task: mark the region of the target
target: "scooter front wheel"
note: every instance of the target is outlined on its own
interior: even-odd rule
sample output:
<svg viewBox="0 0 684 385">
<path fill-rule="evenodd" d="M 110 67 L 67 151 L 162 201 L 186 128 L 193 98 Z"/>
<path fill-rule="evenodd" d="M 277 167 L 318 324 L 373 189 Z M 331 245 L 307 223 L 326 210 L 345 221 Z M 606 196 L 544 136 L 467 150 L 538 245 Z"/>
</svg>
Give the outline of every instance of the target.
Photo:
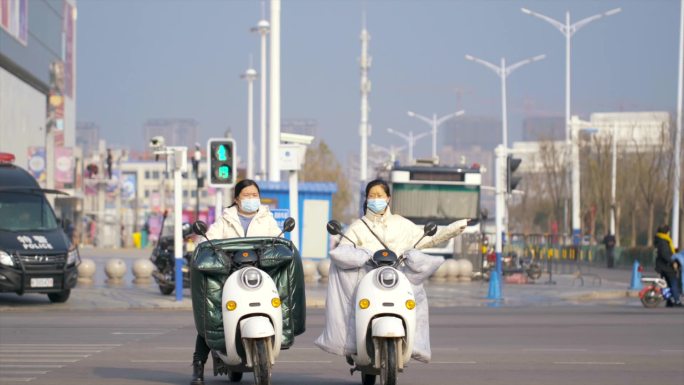
<svg viewBox="0 0 684 385">
<path fill-rule="evenodd" d="M 254 341 L 254 345 L 252 351 L 252 362 L 254 371 L 255 385 L 270 385 L 271 373 L 271 367 L 266 345 L 268 339 L 258 339 Z"/>
<path fill-rule="evenodd" d="M 376 379 L 376 375 L 370 374 L 365 374 L 363 373 L 361 374 L 362 378 L 362 385 L 375 385 Z"/>
<path fill-rule="evenodd" d="M 243 373 L 241 372 L 229 372 L 228 375 L 230 382 L 240 382 L 243 376 Z"/>
<path fill-rule="evenodd" d="M 382 341 L 380 380 L 381 385 L 396 385 L 397 379 L 397 364 L 396 343 L 396 339 L 392 338 L 387 338 Z"/>
</svg>

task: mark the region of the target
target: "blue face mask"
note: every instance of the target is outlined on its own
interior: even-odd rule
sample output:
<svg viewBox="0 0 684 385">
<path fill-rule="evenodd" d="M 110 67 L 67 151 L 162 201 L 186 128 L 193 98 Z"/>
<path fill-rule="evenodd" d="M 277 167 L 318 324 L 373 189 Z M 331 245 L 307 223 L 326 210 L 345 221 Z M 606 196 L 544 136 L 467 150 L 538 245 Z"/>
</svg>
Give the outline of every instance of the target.
<svg viewBox="0 0 684 385">
<path fill-rule="evenodd" d="M 240 206 L 243 211 L 249 213 L 253 213 L 255 212 L 259 209 L 260 205 L 260 199 L 258 198 L 254 198 L 250 199 L 245 199 L 241 201 Z"/>
<path fill-rule="evenodd" d="M 387 200 L 383 199 L 370 199 L 368 200 L 367 201 L 367 206 L 371 211 L 375 213 L 379 213 L 383 211 L 387 206 L 388 204 Z"/>
</svg>

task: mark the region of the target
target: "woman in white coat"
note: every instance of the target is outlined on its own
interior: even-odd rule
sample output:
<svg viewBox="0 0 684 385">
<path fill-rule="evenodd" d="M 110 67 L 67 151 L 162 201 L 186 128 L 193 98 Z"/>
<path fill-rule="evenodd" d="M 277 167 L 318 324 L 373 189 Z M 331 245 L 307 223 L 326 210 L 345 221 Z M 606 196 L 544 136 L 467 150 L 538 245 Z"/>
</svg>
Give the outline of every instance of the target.
<svg viewBox="0 0 684 385">
<path fill-rule="evenodd" d="M 391 197 L 389 185 L 385 181 L 377 179 L 368 183 L 366 187 L 365 215 L 351 224 L 345 236 L 355 243 L 356 248 L 346 239 L 342 239 L 339 246 L 330 252 L 331 260 L 328 289 L 326 300 L 326 322 L 324 331 L 314 343 L 322 349 L 330 353 L 347 356 L 348 362 L 353 364 L 349 356 L 356 353 L 355 338 L 353 297 L 357 284 L 369 270 L 367 262 L 375 252 L 384 248 L 383 243 L 398 255 L 407 254 L 404 271 L 412 284 L 417 304 L 417 337 L 414 345 L 413 358 L 426 362 L 430 360 L 429 328 L 427 301 L 422 284 L 445 260 L 441 257 L 430 256 L 411 250 L 423 234 L 423 229 L 402 216 L 390 213 L 389 204 Z M 416 249 L 428 248 L 443 242 L 461 233 L 467 225 L 467 220 L 461 220 L 444 227 L 432 237 L 426 237 L 417 245 Z"/>
<path fill-rule="evenodd" d="M 234 200 L 232 205 L 224 209 L 222 215 L 210 227 L 206 234 L 208 239 L 225 239 L 243 237 L 276 237 L 282 232 L 267 206 L 261 205 L 259 188 L 255 180 L 245 179 L 236 184 L 234 191 Z M 197 334 L 195 350 L 193 357 L 193 379 L 190 385 L 202 385 L 204 365 L 207 361 L 210 350 L 203 336 Z"/>
</svg>

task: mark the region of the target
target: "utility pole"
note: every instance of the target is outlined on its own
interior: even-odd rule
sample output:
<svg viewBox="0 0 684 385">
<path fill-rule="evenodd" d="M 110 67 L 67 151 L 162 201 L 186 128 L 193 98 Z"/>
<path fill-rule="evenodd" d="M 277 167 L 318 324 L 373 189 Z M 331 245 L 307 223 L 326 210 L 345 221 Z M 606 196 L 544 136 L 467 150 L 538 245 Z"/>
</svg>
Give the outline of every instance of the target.
<svg viewBox="0 0 684 385">
<path fill-rule="evenodd" d="M 672 215 L 672 229 L 671 233 L 673 244 L 675 248 L 679 247 L 680 223 L 680 208 L 681 164 L 682 118 L 683 88 L 684 74 L 684 0 L 680 0 L 680 35 L 679 48 L 678 83 L 677 112 L 677 122 L 675 139 L 674 160 L 674 177 Z"/>
<path fill-rule="evenodd" d="M 255 28 L 252 28 L 252 32 L 258 32 L 260 36 L 261 44 L 260 71 L 260 154 L 260 161 L 258 174 L 263 181 L 267 179 L 266 171 L 267 167 L 267 151 L 266 142 L 267 134 L 267 121 L 266 110 L 267 112 L 266 97 L 267 73 L 266 68 L 267 58 L 266 54 L 267 40 L 267 36 L 270 30 L 270 23 L 266 20 L 265 13 L 265 4 L 262 0 L 262 17 Z"/>
<path fill-rule="evenodd" d="M 253 125 L 253 83 L 257 76 L 256 70 L 252 68 L 251 63 L 250 66 L 241 77 L 247 81 L 248 85 L 248 116 L 247 123 L 248 127 L 247 144 L 247 168 L 246 173 L 248 179 L 254 179 L 254 158 Z"/>
<path fill-rule="evenodd" d="M 359 134 L 361 138 L 360 161 L 360 180 L 362 184 L 368 179 L 368 138 L 371 134 L 371 128 L 368 121 L 369 106 L 368 103 L 368 97 L 371 91 L 371 83 L 367 76 L 371 66 L 372 59 L 368 54 L 368 46 L 370 39 L 370 35 L 366 28 L 365 17 L 364 13 L 363 20 L 363 24 L 360 37 L 362 46 L 360 62 L 361 76 L 360 88 L 361 92 L 361 118 Z"/>
<path fill-rule="evenodd" d="M 270 92 L 270 112 L 269 155 L 270 153 L 268 176 L 270 181 L 280 182 L 280 166 L 279 162 L 280 146 L 281 104 L 280 97 L 281 97 L 280 66 L 280 26 L 281 4 L 281 0 L 271 0 L 271 24 L 270 69 L 271 73 Z"/>
</svg>

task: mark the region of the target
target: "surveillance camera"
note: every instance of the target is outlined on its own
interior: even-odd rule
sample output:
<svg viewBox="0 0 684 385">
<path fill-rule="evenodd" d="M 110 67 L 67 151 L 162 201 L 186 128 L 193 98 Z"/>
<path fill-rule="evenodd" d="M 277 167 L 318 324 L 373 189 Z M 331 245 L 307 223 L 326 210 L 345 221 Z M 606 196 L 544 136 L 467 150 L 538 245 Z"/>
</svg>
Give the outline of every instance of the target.
<svg viewBox="0 0 684 385">
<path fill-rule="evenodd" d="M 281 142 L 297 144 L 306 145 L 310 145 L 315 138 L 314 136 L 295 134 L 291 133 L 281 132 L 280 137 Z"/>
<path fill-rule="evenodd" d="M 149 143 L 149 147 L 152 148 L 159 148 L 164 147 L 164 145 L 165 141 L 163 136 L 156 136 L 152 138 L 151 138 Z"/>
</svg>

